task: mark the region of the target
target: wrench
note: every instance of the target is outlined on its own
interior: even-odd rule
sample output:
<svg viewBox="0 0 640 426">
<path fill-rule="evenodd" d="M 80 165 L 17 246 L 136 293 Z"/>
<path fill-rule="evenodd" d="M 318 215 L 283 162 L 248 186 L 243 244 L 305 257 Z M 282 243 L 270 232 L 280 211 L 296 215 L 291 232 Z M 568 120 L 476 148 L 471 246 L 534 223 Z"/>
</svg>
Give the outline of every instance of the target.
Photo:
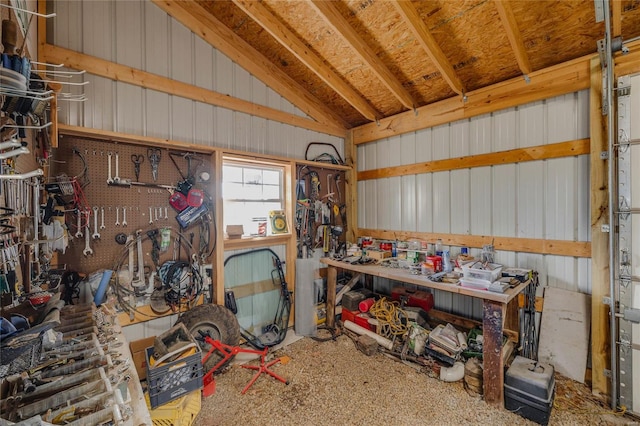
<svg viewBox="0 0 640 426">
<path fill-rule="evenodd" d="M 81 210 L 78 210 L 77 213 L 77 232 L 75 233 L 75 237 L 78 238 L 82 238 L 83 236 L 81 225 L 81 218 L 82 214 Z"/>
<path fill-rule="evenodd" d="M 152 209 L 151 205 L 150 207 L 149 205 L 149 224 L 153 224 Z"/>
<path fill-rule="evenodd" d="M 127 222 L 126 218 L 127 206 L 123 207 L 123 217 L 122 226 L 125 227 L 127 226 Z"/>
<path fill-rule="evenodd" d="M 102 207 L 100 208 L 101 212 L 101 223 L 100 228 L 101 230 L 106 228 L 104 224 L 104 207 Z"/>
<path fill-rule="evenodd" d="M 167 207 L 164 207 L 164 220 L 168 220 L 168 212 Z"/>
<path fill-rule="evenodd" d="M 93 239 L 100 239 L 100 234 L 98 231 L 98 207 L 96 206 L 93 207 L 94 217 L 94 232 L 92 236 Z"/>
<path fill-rule="evenodd" d="M 108 152 L 108 177 L 107 182 L 108 184 L 112 184 L 114 181 L 111 174 L 111 163 L 112 153 L 110 152 Z"/>
<path fill-rule="evenodd" d="M 90 233 L 89 224 L 87 223 L 85 230 L 85 247 L 83 251 L 83 255 L 86 257 L 89 255 L 93 255 L 93 251 L 90 246 Z"/>
<path fill-rule="evenodd" d="M 119 171 L 119 154 L 117 151 L 115 154 L 115 176 L 113 177 L 113 181 L 117 183 L 120 182 Z"/>
<path fill-rule="evenodd" d="M 116 207 L 116 219 L 115 226 L 118 227 L 120 226 L 119 215 L 119 207 L 120 206 Z"/>
<path fill-rule="evenodd" d="M 154 209 L 155 217 L 155 221 L 158 221 L 158 210 L 159 208 L 157 207 L 155 208 Z"/>
</svg>

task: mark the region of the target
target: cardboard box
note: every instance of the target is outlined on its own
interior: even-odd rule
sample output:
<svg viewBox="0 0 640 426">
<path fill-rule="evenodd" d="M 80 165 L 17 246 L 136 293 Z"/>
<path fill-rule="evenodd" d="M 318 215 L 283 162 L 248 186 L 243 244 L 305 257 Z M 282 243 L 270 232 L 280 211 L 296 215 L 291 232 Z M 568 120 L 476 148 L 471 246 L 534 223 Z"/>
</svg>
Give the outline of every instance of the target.
<svg viewBox="0 0 640 426">
<path fill-rule="evenodd" d="M 146 356 L 145 352 L 146 348 L 150 347 L 154 345 L 155 336 L 146 338 L 130 342 L 130 349 L 135 367 L 140 380 L 146 380 Z"/>
<path fill-rule="evenodd" d="M 241 238 L 244 233 L 243 225 L 227 225 L 226 230 L 226 232 L 228 236 L 228 238 L 233 239 Z"/>
<path fill-rule="evenodd" d="M 367 256 L 377 260 L 380 260 L 391 257 L 391 252 L 387 251 L 377 250 L 367 250 L 366 254 Z"/>
</svg>

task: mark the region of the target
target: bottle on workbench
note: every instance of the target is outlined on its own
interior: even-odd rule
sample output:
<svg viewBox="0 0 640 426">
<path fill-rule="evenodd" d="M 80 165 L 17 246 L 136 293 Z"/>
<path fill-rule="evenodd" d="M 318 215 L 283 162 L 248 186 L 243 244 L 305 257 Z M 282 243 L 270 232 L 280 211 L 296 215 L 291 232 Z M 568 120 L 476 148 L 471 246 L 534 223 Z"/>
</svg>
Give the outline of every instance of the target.
<svg viewBox="0 0 640 426">
<path fill-rule="evenodd" d="M 435 244 L 435 255 L 440 256 L 444 255 L 443 254 L 443 250 L 442 239 L 438 238 Z"/>
</svg>

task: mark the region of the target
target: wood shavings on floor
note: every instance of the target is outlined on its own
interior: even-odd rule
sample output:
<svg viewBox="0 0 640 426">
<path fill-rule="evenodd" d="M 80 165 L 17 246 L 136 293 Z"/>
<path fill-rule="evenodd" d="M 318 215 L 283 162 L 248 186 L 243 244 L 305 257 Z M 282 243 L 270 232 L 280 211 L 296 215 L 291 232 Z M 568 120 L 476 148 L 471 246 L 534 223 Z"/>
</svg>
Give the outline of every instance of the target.
<svg viewBox="0 0 640 426">
<path fill-rule="evenodd" d="M 241 392 L 253 376 L 254 371 L 235 365 L 216 377 L 216 394 L 202 399 L 202 408 L 193 425 L 359 425 L 383 424 L 398 425 L 432 424 L 441 425 L 533 425 L 536 424 L 504 409 L 490 406 L 479 397 L 471 395 L 465 390 L 462 382 L 446 383 L 429 376 L 424 368 L 417 369 L 379 353 L 369 357 L 358 351 L 350 338 L 342 334 L 335 341 L 319 342 L 307 337 L 274 352 L 273 357 L 288 357 L 286 365 L 276 364 L 271 370 L 289 380 L 289 386 L 263 374 L 243 396 Z M 581 425 L 630 424 L 627 419 L 615 416 L 592 397 L 587 387 L 568 380 L 558 380 L 556 404 L 552 411 L 549 425 Z M 571 400 L 571 406 L 566 403 L 567 399 Z"/>
</svg>

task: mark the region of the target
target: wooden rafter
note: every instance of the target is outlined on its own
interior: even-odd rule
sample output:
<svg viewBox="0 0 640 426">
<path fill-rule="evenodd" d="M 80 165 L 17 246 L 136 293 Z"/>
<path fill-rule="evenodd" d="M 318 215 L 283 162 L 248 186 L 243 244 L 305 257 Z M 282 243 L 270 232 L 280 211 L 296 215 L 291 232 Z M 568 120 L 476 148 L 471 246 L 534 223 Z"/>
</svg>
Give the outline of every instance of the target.
<svg viewBox="0 0 640 426">
<path fill-rule="evenodd" d="M 590 84 L 589 62 L 591 55 L 580 58 L 547 68 L 532 72 L 530 84 L 520 77 L 515 78 L 467 93 L 468 100 L 464 103 L 457 97 L 453 97 L 420 107 L 417 115 L 409 111 L 400 113 L 383 119 L 378 123 L 369 123 L 352 129 L 353 133 L 353 141 L 356 145 L 375 141 L 381 139 L 480 115 L 588 88 Z"/>
<path fill-rule="evenodd" d="M 342 117 L 319 100 L 273 64 L 266 58 L 210 14 L 194 1 L 151 0 L 160 8 L 200 37 L 292 103 L 319 122 L 334 127 L 338 126 L 345 129 L 349 126 Z"/>
<path fill-rule="evenodd" d="M 494 0 L 495 5 L 508 38 L 520 69 L 525 76 L 528 76 L 532 70 L 524 45 L 521 35 L 516 22 L 514 14 L 508 1 L 504 0 Z"/>
<path fill-rule="evenodd" d="M 343 38 L 358 55 L 372 70 L 393 95 L 408 109 L 414 109 L 416 104 L 409 92 L 404 88 L 400 82 L 384 64 L 371 48 L 364 41 L 337 9 L 331 1 L 313 0 L 311 3 L 315 8 L 319 14 L 334 31 Z"/>
<path fill-rule="evenodd" d="M 351 86 L 338 75 L 298 37 L 290 30 L 260 2 L 243 0 L 233 0 L 234 4 L 246 13 L 258 24 L 262 27 L 284 47 L 292 53 L 297 58 L 366 118 L 371 121 L 375 121 L 380 118 L 380 114 Z"/>
<path fill-rule="evenodd" d="M 416 9 L 410 0 L 392 1 L 400 15 L 414 35 L 415 37 L 439 71 L 452 90 L 459 94 L 464 94 L 465 88 L 463 84 L 445 55 Z"/>
<path fill-rule="evenodd" d="M 292 125 L 342 137 L 346 136 L 346 130 L 340 126 L 321 123 L 308 118 L 288 113 L 240 99 L 158 75 L 111 62 L 103 59 L 77 52 L 57 46 L 46 44 L 41 54 L 42 60 L 49 63 L 64 63 L 67 67 L 79 70 L 85 70 L 89 73 L 117 81 L 121 81 L 134 85 L 209 104 Z"/>
</svg>

